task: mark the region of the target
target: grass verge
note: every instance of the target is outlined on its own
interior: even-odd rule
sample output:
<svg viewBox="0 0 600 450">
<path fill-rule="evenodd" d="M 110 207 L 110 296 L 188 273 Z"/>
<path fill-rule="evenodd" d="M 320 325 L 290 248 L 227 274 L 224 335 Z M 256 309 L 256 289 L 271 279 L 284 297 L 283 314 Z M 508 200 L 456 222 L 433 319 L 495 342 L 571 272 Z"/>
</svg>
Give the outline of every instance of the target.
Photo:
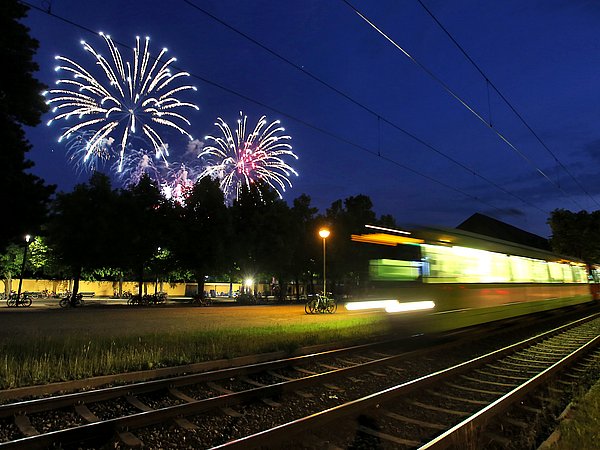
<svg viewBox="0 0 600 450">
<path fill-rule="evenodd" d="M 597 382 L 591 389 L 577 404 L 570 418 L 562 421 L 559 427 L 560 435 L 560 439 L 550 448 L 553 450 L 571 450 L 575 449 L 586 450 L 596 449 L 600 448 L 600 406 L 600 382 Z"/>
<path fill-rule="evenodd" d="M 114 337 L 56 333 L 49 336 L 31 337 L 24 339 L 17 337 L 6 337 L 0 341 L 0 389 L 4 389 L 134 371 L 162 367 L 173 366 L 274 351 L 286 351 L 290 353 L 300 347 L 335 342 L 367 339 L 389 333 L 389 322 L 377 317 L 361 317 L 321 323 L 263 326 L 254 328 L 226 329 L 145 334 Z"/>
</svg>

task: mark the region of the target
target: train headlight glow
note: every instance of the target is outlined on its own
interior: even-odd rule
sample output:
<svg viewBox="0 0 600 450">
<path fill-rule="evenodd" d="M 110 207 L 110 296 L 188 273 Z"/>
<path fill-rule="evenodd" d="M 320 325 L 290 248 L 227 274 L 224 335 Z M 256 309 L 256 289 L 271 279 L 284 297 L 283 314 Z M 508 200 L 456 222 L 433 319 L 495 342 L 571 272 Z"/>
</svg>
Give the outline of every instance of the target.
<svg viewBox="0 0 600 450">
<path fill-rule="evenodd" d="M 376 300 L 374 301 L 353 302 L 345 304 L 345 308 L 350 311 L 370 309 L 383 309 L 389 313 L 414 311 L 432 309 L 436 306 L 433 301 L 426 301 L 404 302 L 401 303 L 397 300 Z"/>
</svg>

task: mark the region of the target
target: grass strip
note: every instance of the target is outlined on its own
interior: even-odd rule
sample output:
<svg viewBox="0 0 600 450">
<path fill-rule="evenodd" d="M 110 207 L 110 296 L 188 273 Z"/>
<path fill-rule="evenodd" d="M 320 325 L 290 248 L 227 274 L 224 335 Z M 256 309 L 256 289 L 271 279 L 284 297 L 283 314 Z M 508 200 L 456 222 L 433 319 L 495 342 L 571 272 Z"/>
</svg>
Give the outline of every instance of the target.
<svg viewBox="0 0 600 450">
<path fill-rule="evenodd" d="M 282 350 L 291 353 L 299 347 L 336 342 L 360 340 L 383 335 L 390 331 L 388 322 L 378 317 L 346 318 L 335 322 L 265 326 L 250 328 L 229 328 L 212 330 L 167 332 L 109 337 L 100 335 L 56 334 L 45 336 L 32 336 L 24 340 L 18 337 L 4 337 L 0 343 L 0 389 L 4 389 L 134 371 L 173 366 Z"/>
<path fill-rule="evenodd" d="M 581 400 L 576 403 L 576 406 L 568 419 L 562 421 L 559 426 L 560 438 L 554 445 L 550 447 L 552 450 L 595 449 L 600 448 L 600 382 L 597 382 Z"/>
</svg>

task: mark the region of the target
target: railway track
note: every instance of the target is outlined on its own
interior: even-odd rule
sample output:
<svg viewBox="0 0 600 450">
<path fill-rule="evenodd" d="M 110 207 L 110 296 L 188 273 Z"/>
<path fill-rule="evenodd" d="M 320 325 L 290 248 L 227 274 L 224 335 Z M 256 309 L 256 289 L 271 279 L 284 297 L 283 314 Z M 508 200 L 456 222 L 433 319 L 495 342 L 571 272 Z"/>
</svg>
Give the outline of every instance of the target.
<svg viewBox="0 0 600 450">
<path fill-rule="evenodd" d="M 587 356 L 586 365 L 600 361 L 600 318 L 595 315 L 576 324 L 571 324 L 454 366 L 340 405 L 216 447 L 232 449 L 251 448 L 277 443 L 283 447 L 290 445 L 289 435 L 309 436 L 307 447 L 350 448 L 418 448 L 422 449 L 461 448 L 485 448 L 477 445 L 478 429 L 520 401 L 580 359 Z M 561 383 L 572 384 L 577 376 L 572 373 L 570 380 Z M 501 436 L 498 448 L 505 448 Z M 576 368 L 580 373 L 585 371 L 585 366 Z M 334 437 L 327 429 L 336 431 Z"/>
<path fill-rule="evenodd" d="M 577 323 L 551 331 L 551 337 L 541 336 L 442 370 L 452 358 L 447 345 L 430 350 L 425 356 L 422 351 L 402 352 L 363 346 L 202 373 L 12 403 L 0 405 L 0 448 L 42 448 L 83 444 L 88 447 L 119 446 L 175 447 L 182 441 L 195 448 L 225 447 L 246 448 L 283 442 L 301 433 L 304 438 L 293 442 L 314 442 L 317 449 L 325 441 L 333 443 L 330 436 L 323 437 L 322 430 L 326 423 L 342 421 L 335 429 L 341 433 L 337 445 L 345 447 L 349 438 L 375 439 L 379 442 L 388 442 L 393 447 L 404 443 L 408 446 L 423 442 L 423 437 L 403 436 L 397 427 L 383 432 L 383 420 L 410 424 L 410 429 L 425 428 L 417 433 L 426 437 L 450 429 L 458 420 L 475 415 L 479 409 L 487 409 L 482 402 L 495 402 L 533 374 L 557 366 L 556 358 L 565 359 L 562 355 L 574 353 L 575 344 L 558 342 L 573 327 L 591 327 L 598 336 L 597 320 L 591 325 Z M 406 407 L 399 413 L 387 404 L 416 391 L 410 410 L 416 414 L 408 417 Z M 449 387 L 439 390 L 447 376 L 455 378 Z M 422 377 L 423 363 L 436 372 Z M 434 434 L 419 412 L 425 411 L 430 425 L 435 425 Z M 436 412 L 436 422 L 431 422 L 432 410 Z M 420 358 L 420 363 L 413 367 L 413 358 Z M 369 423 L 377 423 L 376 427 L 370 430 Z M 476 377 L 483 379 L 477 387 Z M 386 404 L 385 409 L 374 406 Z M 363 421 L 356 427 L 357 418 Z"/>
</svg>

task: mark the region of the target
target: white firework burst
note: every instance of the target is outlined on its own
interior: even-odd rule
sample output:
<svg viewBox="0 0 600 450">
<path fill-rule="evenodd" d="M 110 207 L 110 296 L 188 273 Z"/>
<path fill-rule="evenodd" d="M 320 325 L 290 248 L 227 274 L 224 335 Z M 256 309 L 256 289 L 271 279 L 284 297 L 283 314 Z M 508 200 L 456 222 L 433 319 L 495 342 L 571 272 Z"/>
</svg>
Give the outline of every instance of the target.
<svg viewBox="0 0 600 450">
<path fill-rule="evenodd" d="M 285 157 L 298 158 L 294 153 L 290 144 L 291 136 L 280 134 L 285 131 L 278 120 L 267 125 L 266 116 L 262 116 L 251 133 L 246 136 L 246 129 L 247 117 L 240 111 L 235 138 L 229 126 L 222 118 L 218 118 L 215 124 L 221 132 L 221 137 L 206 136 L 205 140 L 209 141 L 197 157 L 203 159 L 205 166 L 198 178 L 208 176 L 219 179 L 221 188 L 226 198 L 230 201 L 238 197 L 243 185 L 248 186 L 257 181 L 263 181 L 274 189 L 281 198 L 287 187 L 291 187 L 290 175 L 299 175 L 284 159 Z"/>
<path fill-rule="evenodd" d="M 156 158 L 166 160 L 168 152 L 166 143 L 156 128 L 170 127 L 193 139 L 183 126 L 191 126 L 190 122 L 182 113 L 188 108 L 199 109 L 192 103 L 181 101 L 176 97 L 182 92 L 197 89 L 189 85 L 177 85 L 178 78 L 190 76 L 187 72 L 172 73 L 169 66 L 177 59 L 172 57 L 163 62 L 161 59 L 168 50 L 164 47 L 155 59 L 149 52 L 149 37 L 142 46 L 138 36 L 133 51 L 133 62 L 124 61 L 120 51 L 108 35 L 100 33 L 108 46 L 110 57 L 106 58 L 85 41 L 80 42 L 84 49 L 92 55 L 104 78 L 100 81 L 81 65 L 70 59 L 62 56 L 55 57 L 62 64 L 55 68 L 70 73 L 72 77 L 56 81 L 62 87 L 45 92 L 51 96 L 46 103 L 53 106 L 54 118 L 49 121 L 48 126 L 55 120 L 75 118 L 77 122 L 66 129 L 60 137 L 59 142 L 76 132 L 94 129 L 94 133 L 88 140 L 85 159 L 96 153 L 108 137 L 116 137 L 119 152 L 118 171 L 123 171 L 124 156 L 129 138 L 139 131 L 151 144 Z"/>
</svg>

